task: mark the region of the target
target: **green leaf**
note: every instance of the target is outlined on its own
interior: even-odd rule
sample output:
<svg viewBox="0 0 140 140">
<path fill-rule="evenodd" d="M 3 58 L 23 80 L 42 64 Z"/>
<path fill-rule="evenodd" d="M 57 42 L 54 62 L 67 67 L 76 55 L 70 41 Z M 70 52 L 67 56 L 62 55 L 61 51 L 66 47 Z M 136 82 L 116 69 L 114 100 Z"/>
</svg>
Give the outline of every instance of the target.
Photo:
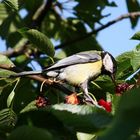
<svg viewBox="0 0 140 140">
<path fill-rule="evenodd" d="M 2 130 L 7 131 L 14 127 L 17 121 L 17 117 L 13 110 L 9 108 L 5 108 L 7 109 L 0 110 L 0 130 Z"/>
<path fill-rule="evenodd" d="M 13 108 L 15 112 L 19 112 L 32 101 L 35 99 L 39 92 L 38 92 L 34 86 L 36 83 L 31 80 L 30 80 L 27 78 L 20 78 L 20 83 L 19 81 L 18 85 L 15 90 L 15 94 L 14 99 L 12 105 Z M 13 89 L 15 85 L 14 85 L 8 94 L 9 95 Z M 2 94 L 4 95 L 4 91 Z M 16 78 L 15 80 L 17 80 Z"/>
<path fill-rule="evenodd" d="M 86 132 L 95 132 L 101 129 L 106 128 L 109 123 L 111 122 L 112 118 L 111 114 L 107 113 L 105 110 L 97 108 L 97 107 L 85 105 L 79 105 L 61 104 L 57 104 L 53 106 L 52 107 L 52 113 L 61 121 L 65 124 L 69 126 L 74 127 L 77 131 Z"/>
<path fill-rule="evenodd" d="M 56 33 L 56 29 L 58 28 L 54 29 L 53 29 L 56 35 L 57 32 L 57 36 L 59 36 L 55 39 L 60 39 L 62 43 L 63 44 L 63 42 L 70 42 L 65 44 L 67 44 L 66 46 L 68 47 L 63 47 L 63 45 L 62 46 L 63 51 L 65 51 L 68 56 L 81 51 L 96 50 L 102 50 L 101 46 L 99 44 L 96 39 L 94 35 L 90 36 L 91 37 L 86 38 L 74 43 L 70 43 L 74 41 L 71 40 L 77 39 L 75 38 L 81 37 L 85 35 L 87 31 L 86 32 L 86 27 L 84 25 L 81 21 L 77 20 L 68 19 L 68 20 L 60 22 L 58 27 L 59 29 Z M 57 45 L 59 46 L 56 46 L 56 50 L 57 49 L 61 46 Z M 57 23 L 58 22 L 54 23 L 57 24 Z M 47 32 L 52 32 L 50 31 L 49 31 Z M 79 33 L 80 31 L 80 35 Z"/>
<path fill-rule="evenodd" d="M 6 19 L 8 17 L 8 13 L 6 7 L 4 3 L 0 3 L 0 14 L 1 12 L 0 17 L 0 26 L 4 19 Z"/>
<path fill-rule="evenodd" d="M 78 52 L 87 51 L 92 50 L 96 50 L 101 51 L 102 49 L 100 45 L 98 43 L 94 36 L 90 36 L 92 37 L 89 37 L 85 39 L 84 39 L 81 41 L 71 45 L 70 47 L 64 47 L 63 49 L 66 53 L 68 56 Z"/>
<path fill-rule="evenodd" d="M 44 52 L 48 55 L 52 57 L 54 56 L 55 50 L 54 52 L 54 47 L 52 43 L 48 37 L 42 33 L 37 30 L 33 29 L 31 29 L 23 28 L 19 30 L 19 34 L 20 32 L 22 36 L 26 38 L 32 43 L 40 50 Z"/>
<path fill-rule="evenodd" d="M 20 46 L 23 46 L 27 41 L 27 39 L 23 38 L 22 37 L 20 33 L 18 32 L 10 32 L 10 33 L 7 38 L 6 41 L 6 45 L 9 47 L 13 48 L 17 48 L 18 49 L 22 47 Z"/>
<path fill-rule="evenodd" d="M 140 51 L 134 50 L 133 53 L 133 55 L 131 59 L 131 64 L 132 66 L 134 71 L 138 70 L 139 67 L 140 69 Z"/>
<path fill-rule="evenodd" d="M 3 69 L 0 68 L 0 78 L 5 78 L 9 78 L 9 76 L 15 74 L 15 72 Z M 14 79 L 11 79 L 12 82 Z M 6 80 L 8 79 L 4 79 Z"/>
<path fill-rule="evenodd" d="M 0 66 L 5 66 L 9 68 L 11 68 L 15 66 L 11 60 L 7 57 L 4 55 L 0 54 Z M 8 70 L 2 69 L 0 69 L 0 77 L 5 77 L 3 78 L 8 77 L 10 77 L 8 76 L 14 73 L 14 72 Z"/>
<path fill-rule="evenodd" d="M 135 45 L 137 46 L 135 47 L 137 51 L 140 51 L 140 44 L 137 44 L 139 45 Z"/>
<path fill-rule="evenodd" d="M 7 99 L 7 107 L 10 107 L 12 105 L 15 94 L 15 90 L 19 82 L 19 78 L 16 82 L 16 83 L 13 89 L 9 95 Z"/>
<path fill-rule="evenodd" d="M 8 6 L 16 11 L 18 11 L 18 0 L 4 0 L 4 3 Z"/>
<path fill-rule="evenodd" d="M 102 76 L 96 79 L 96 80 L 91 82 L 90 86 L 90 90 L 89 91 L 94 94 L 99 98 L 100 97 L 105 97 L 106 93 L 110 93 L 114 94 L 114 85 L 110 78 L 111 77 L 106 76 Z"/>
<path fill-rule="evenodd" d="M 9 101 L 8 100 L 9 103 L 8 104 L 10 105 L 10 100 L 8 99 L 10 96 L 11 91 L 12 93 L 14 86 L 15 88 L 15 83 L 18 78 L 14 79 L 16 78 L 0 78 L 0 109 L 6 108 L 7 106 L 7 98 Z M 11 100 L 11 103 L 13 103 L 13 100 Z"/>
<path fill-rule="evenodd" d="M 139 11 L 140 7 L 139 1 L 137 0 L 126 0 L 126 1 L 128 12 L 131 12 L 129 13 Z M 130 19 L 132 27 L 133 28 L 137 25 L 138 21 L 138 17 L 132 18 L 134 17 L 130 17 Z"/>
<path fill-rule="evenodd" d="M 21 126 L 17 128 L 13 131 L 12 132 L 8 137 L 8 140 L 53 140 L 53 138 L 51 134 L 51 132 L 50 134 L 47 130 L 40 128 L 27 126 L 23 125 L 25 126 Z"/>
<path fill-rule="evenodd" d="M 18 56 L 17 56 L 15 60 L 17 63 L 25 65 L 28 63 L 30 63 L 31 60 L 28 60 L 28 59 L 27 55 L 23 54 Z"/>
<path fill-rule="evenodd" d="M 77 136 L 78 140 L 95 140 L 93 138 L 97 137 L 95 136 L 97 135 L 88 133 L 77 132 Z"/>
<path fill-rule="evenodd" d="M 131 64 L 131 59 L 133 55 L 133 51 L 128 51 L 130 52 L 126 52 L 120 55 L 116 58 L 117 62 L 117 73 L 116 77 L 119 78 L 125 79 L 126 78 L 129 76 L 130 76 L 130 73 L 131 75 L 133 71 L 130 71 L 131 67 L 132 67 Z"/>
<path fill-rule="evenodd" d="M 0 78 L 0 96 L 2 91 L 3 91 L 3 89 L 9 86 L 13 87 L 11 85 L 15 82 L 15 78 L 13 81 L 13 79 L 5 78 Z M 8 94 L 9 96 L 9 91 Z M 11 90 L 10 91 L 11 93 Z"/>
<path fill-rule="evenodd" d="M 34 0 L 28 1 L 30 0 L 24 0 L 24 8 L 28 10 L 27 11 L 32 13 L 32 12 L 37 10 L 42 4 L 43 0 L 39 0 L 39 1 Z"/>
<path fill-rule="evenodd" d="M 136 40 L 140 40 L 140 31 L 136 33 L 130 38 Z"/>
<path fill-rule="evenodd" d="M 116 110 L 120 109 L 118 108 L 119 104 L 119 103 L 121 96 L 115 95 L 116 94 L 112 95 L 112 101 L 111 99 L 112 103 L 112 113 L 115 114 L 116 112 Z"/>
<path fill-rule="evenodd" d="M 85 1 L 75 0 L 78 2 L 76 6 L 74 7 L 75 13 L 74 11 L 75 15 L 79 18 L 78 19 L 82 20 L 92 28 L 94 27 L 95 22 L 100 22 L 98 21 L 104 17 L 103 15 L 102 17 L 102 10 L 107 6 L 116 6 L 115 2 L 109 2 L 106 0 L 89 0 L 88 3 L 87 2 L 85 7 Z"/>
<path fill-rule="evenodd" d="M 15 95 L 15 91 L 13 89 L 12 91 L 8 97 L 7 102 L 7 107 L 10 107 L 11 104 Z"/>
<path fill-rule="evenodd" d="M 0 54 L 0 65 L 7 65 L 9 67 L 14 67 L 15 65 L 14 64 L 7 56 Z"/>
<path fill-rule="evenodd" d="M 36 105 L 35 101 L 30 102 L 25 108 L 24 108 L 19 112 L 21 113 L 25 113 L 31 111 L 38 110 L 38 109 Z"/>
<path fill-rule="evenodd" d="M 109 139 L 118 140 L 127 140 L 130 136 L 131 135 L 140 127 L 140 100 L 139 102 L 140 96 L 140 88 L 135 88 L 135 89 L 128 91 L 124 94 L 120 100 L 119 104 L 118 105 L 118 109 L 116 113 L 114 120 L 110 126 L 103 134 L 98 140 L 111 140 Z"/>
<path fill-rule="evenodd" d="M 4 19 L 0 27 L 0 34 L 2 38 L 3 39 L 4 39 L 8 36 L 10 29 L 11 24 L 13 20 L 14 14 L 15 13 L 11 13 L 6 19 Z"/>
</svg>

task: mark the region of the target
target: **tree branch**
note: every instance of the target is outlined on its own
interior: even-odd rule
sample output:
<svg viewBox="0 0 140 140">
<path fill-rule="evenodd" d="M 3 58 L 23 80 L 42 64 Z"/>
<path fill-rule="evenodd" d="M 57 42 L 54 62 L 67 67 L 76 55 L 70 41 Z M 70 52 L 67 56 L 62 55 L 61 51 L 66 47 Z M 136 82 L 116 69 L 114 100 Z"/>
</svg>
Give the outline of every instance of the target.
<svg viewBox="0 0 140 140">
<path fill-rule="evenodd" d="M 26 48 L 28 43 L 27 41 L 22 47 L 14 49 L 11 49 L 1 53 L 0 54 L 5 55 L 10 58 L 13 57 L 15 57 L 25 53 L 26 52 Z"/>
<path fill-rule="evenodd" d="M 41 82 L 39 83 L 44 83 L 45 86 L 53 86 L 53 87 L 62 91 L 68 95 L 72 93 L 72 91 L 71 91 L 62 85 L 61 83 L 53 81 L 54 80 L 47 79 L 40 75 L 27 75 L 29 76 L 25 76 L 27 77 L 34 80 Z M 21 72 L 23 71 L 19 68 L 15 66 L 11 66 L 4 64 L 2 65 L 0 65 L 0 68 L 3 69 L 15 72 Z M 5 77 L 8 78 L 10 77 Z"/>
<path fill-rule="evenodd" d="M 97 34 L 100 31 L 120 21 L 127 18 L 135 18 L 139 16 L 140 16 L 140 12 L 132 12 L 130 13 L 124 14 L 115 19 L 111 21 L 110 21 L 104 25 L 103 25 L 100 27 L 88 33 L 86 33 L 82 36 L 75 38 L 69 41 L 68 41 L 56 46 L 55 47 L 56 50 L 60 48 L 62 48 L 70 45 L 85 39 L 93 35 L 93 34 Z M 17 50 L 9 50 L 2 53 L 0 53 L 1 54 L 3 54 L 9 57 L 17 56 L 21 54 L 25 51 L 24 47 L 22 48 L 21 46 L 21 49 Z M 42 21 L 45 16 L 45 15 L 47 12 L 45 14 L 45 12 L 50 5 L 51 4 L 50 2 L 47 6 L 47 2 L 45 7 L 44 5 L 44 9 L 42 9 L 43 11 L 39 13 L 42 14 L 40 13 L 44 14 L 41 16 L 41 14 L 38 18 L 37 17 L 35 21 L 34 20 L 32 21 L 37 23 L 36 24 L 36 25 L 41 23 L 38 22 Z M 51 0 L 47 0 L 49 1 Z"/>
<path fill-rule="evenodd" d="M 47 0 L 46 3 L 42 4 L 37 10 L 33 16 L 30 26 L 30 28 L 37 28 L 35 27 L 40 26 L 45 17 L 52 5 L 53 1 L 54 0 Z M 17 49 L 11 49 L 4 52 L 0 53 L 1 54 L 5 55 L 10 58 L 13 57 L 19 56 L 20 55 L 26 53 L 26 47 L 29 42 L 27 41 L 24 45 Z"/>
<path fill-rule="evenodd" d="M 40 26 L 46 15 L 50 9 L 52 5 L 53 1 L 54 0 L 47 0 L 45 4 L 44 4 L 40 7 L 38 9 L 34 15 L 32 20 L 31 27 L 32 28 L 37 28 L 35 27 Z"/>
<path fill-rule="evenodd" d="M 111 21 L 110 21 L 104 25 L 103 25 L 100 27 L 90 32 L 86 33 L 83 35 L 68 41 L 56 46 L 55 47 L 56 50 L 70 45 L 76 43 L 89 37 L 93 35 L 94 34 L 96 34 L 100 31 L 118 22 L 124 19 L 128 18 L 132 17 L 130 18 L 135 18 L 139 16 L 140 16 L 140 12 L 132 12 L 130 13 L 124 14 L 115 19 Z"/>
</svg>

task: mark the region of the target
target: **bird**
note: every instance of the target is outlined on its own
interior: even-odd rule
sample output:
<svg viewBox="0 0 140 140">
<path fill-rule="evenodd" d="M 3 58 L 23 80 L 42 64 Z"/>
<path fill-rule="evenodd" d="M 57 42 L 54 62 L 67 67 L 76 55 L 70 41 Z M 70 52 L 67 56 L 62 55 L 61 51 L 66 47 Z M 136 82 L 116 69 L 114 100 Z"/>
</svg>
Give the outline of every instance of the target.
<svg viewBox="0 0 140 140">
<path fill-rule="evenodd" d="M 115 59 L 109 52 L 105 51 L 101 51 L 91 50 L 92 51 L 88 51 L 80 52 L 64 58 L 55 63 L 48 67 L 42 70 L 36 71 L 28 71 L 22 72 L 12 75 L 12 77 L 20 77 L 29 75 L 33 75 L 42 74 L 55 79 L 66 82 L 67 83 L 76 87 L 78 87 L 82 89 L 84 95 L 84 99 L 89 101 L 95 104 L 94 100 L 93 100 L 89 94 L 88 89 L 88 85 L 89 81 L 94 80 L 100 76 L 101 75 L 107 75 L 110 77 L 111 77 L 113 83 L 115 84 L 115 74 L 117 70 L 117 63 Z"/>
</svg>

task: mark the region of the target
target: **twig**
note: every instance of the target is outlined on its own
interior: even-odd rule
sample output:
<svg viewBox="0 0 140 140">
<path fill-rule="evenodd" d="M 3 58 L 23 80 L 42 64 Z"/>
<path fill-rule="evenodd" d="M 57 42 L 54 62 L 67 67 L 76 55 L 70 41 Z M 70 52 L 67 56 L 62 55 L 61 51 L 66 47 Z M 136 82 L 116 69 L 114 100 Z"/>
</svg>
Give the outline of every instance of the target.
<svg viewBox="0 0 140 140">
<path fill-rule="evenodd" d="M 37 11 L 35 13 L 32 20 L 31 24 L 31 28 L 37 28 L 35 27 L 40 26 L 46 15 L 50 9 L 52 5 L 53 1 L 54 0 L 47 0 L 45 4 L 41 5 L 41 7 L 39 7 Z"/>
<path fill-rule="evenodd" d="M 139 16 L 140 16 L 140 12 L 132 12 L 130 13 L 124 14 L 115 19 L 111 21 L 110 21 L 104 25 L 103 25 L 100 27 L 90 32 L 86 33 L 85 34 L 81 36 L 68 41 L 56 46 L 55 47 L 56 50 L 60 48 L 62 48 L 78 42 L 87 38 L 94 34 L 96 34 L 100 31 L 118 22 L 124 19 L 131 17 L 131 18 L 135 18 Z"/>
<path fill-rule="evenodd" d="M 29 77 L 31 79 L 38 81 L 42 83 L 44 82 L 44 85 L 47 86 L 53 86 L 55 88 L 60 90 L 69 95 L 70 94 L 73 92 L 71 91 L 62 85 L 62 84 L 49 79 L 47 79 L 40 75 L 29 75 L 25 77 Z M 0 68 L 3 69 L 9 70 L 15 72 L 22 72 L 21 69 L 15 66 L 11 65 L 12 66 L 4 64 L 2 65 L 0 65 Z"/>
<path fill-rule="evenodd" d="M 5 55 L 10 58 L 13 57 L 19 56 L 20 55 L 26 53 L 26 49 L 28 42 L 28 40 L 22 47 L 14 49 L 11 49 L 4 52 L 1 52 L 0 54 Z"/>
<path fill-rule="evenodd" d="M 127 18 L 132 17 L 130 18 L 135 18 L 139 16 L 140 16 L 140 12 L 133 12 L 125 14 L 124 14 L 115 19 L 111 21 L 110 21 L 104 25 L 103 25 L 100 27 L 88 33 L 86 33 L 82 36 L 78 37 L 68 41 L 56 46 L 55 47 L 56 50 L 60 48 L 62 48 L 70 45 L 85 39 L 89 37 L 94 34 L 96 34 L 100 31 L 120 21 Z M 25 48 L 22 48 L 18 50 L 9 50 L 2 53 L 0 53 L 1 54 L 3 54 L 9 57 L 13 57 L 14 55 L 14 57 L 23 53 L 24 49 Z M 46 7 L 48 7 L 51 5 L 49 3 L 49 6 L 47 6 L 47 2 L 45 7 L 44 7 L 45 9 L 41 12 L 40 13 L 41 15 L 42 12 L 43 16 L 40 15 L 35 21 L 34 19 L 33 22 L 36 22 L 36 25 L 41 23 L 38 23 L 41 21 L 42 21 L 45 16 L 44 14 L 46 14 L 45 11 L 46 11 Z M 40 21 L 39 20 L 40 18 Z"/>
<path fill-rule="evenodd" d="M 53 0 L 47 0 L 46 3 L 42 4 L 38 9 L 33 16 L 32 20 L 30 24 L 30 28 L 37 28 L 35 27 L 40 26 L 45 17 L 52 5 Z M 11 49 L 4 52 L 0 53 L 1 54 L 8 56 L 9 58 L 18 56 L 22 54 L 26 53 L 26 46 L 27 46 L 29 42 L 27 41 L 24 45 L 17 49 Z"/>
</svg>

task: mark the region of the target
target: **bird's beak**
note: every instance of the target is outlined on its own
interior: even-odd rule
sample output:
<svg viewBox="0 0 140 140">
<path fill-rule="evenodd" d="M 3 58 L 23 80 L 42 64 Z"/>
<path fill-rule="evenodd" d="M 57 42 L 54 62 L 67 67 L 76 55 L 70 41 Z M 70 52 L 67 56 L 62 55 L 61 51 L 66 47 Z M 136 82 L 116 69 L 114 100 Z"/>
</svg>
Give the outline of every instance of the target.
<svg viewBox="0 0 140 140">
<path fill-rule="evenodd" d="M 115 86 L 117 85 L 115 79 L 115 75 L 113 74 L 111 74 L 111 79 Z"/>
</svg>

